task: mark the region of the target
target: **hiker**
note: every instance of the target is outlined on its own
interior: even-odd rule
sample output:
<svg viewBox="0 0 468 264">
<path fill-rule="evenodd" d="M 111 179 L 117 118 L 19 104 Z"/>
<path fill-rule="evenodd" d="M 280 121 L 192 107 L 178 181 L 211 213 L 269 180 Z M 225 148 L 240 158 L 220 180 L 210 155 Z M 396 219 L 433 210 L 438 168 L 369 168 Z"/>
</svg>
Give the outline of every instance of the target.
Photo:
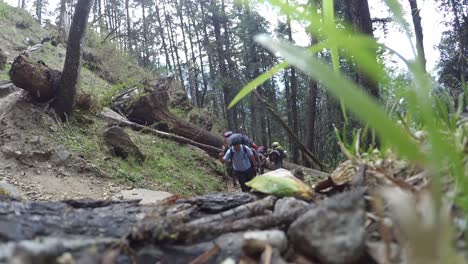
<svg viewBox="0 0 468 264">
<path fill-rule="evenodd" d="M 244 184 L 249 181 L 255 177 L 256 173 L 256 164 L 253 152 L 249 147 L 243 144 L 242 137 L 234 137 L 229 137 L 230 146 L 225 155 L 220 160 L 224 163 L 231 161 L 232 163 L 233 173 L 237 179 L 240 185 L 243 192 L 248 192 L 250 188 Z"/>
<path fill-rule="evenodd" d="M 220 159 L 224 157 L 230 146 L 229 143 L 228 139 L 233 133 L 232 131 L 228 131 L 223 134 L 224 139 L 224 143 L 222 147 L 222 151 L 219 153 L 219 157 Z M 231 160 L 224 162 L 225 168 L 225 173 L 228 177 L 232 178 L 233 183 L 234 187 L 237 187 L 237 181 L 233 174 L 232 162 Z"/>
<path fill-rule="evenodd" d="M 265 173 L 266 159 L 266 151 L 264 146 L 261 146 L 256 149 L 258 154 L 257 167 L 257 172 L 261 174 Z"/>
<path fill-rule="evenodd" d="M 272 147 L 269 151 L 268 155 L 271 166 L 272 164 L 272 169 L 275 170 L 283 167 L 283 160 L 286 156 L 285 152 L 282 148 L 280 144 L 277 142 L 273 142 L 271 147 Z"/>
<path fill-rule="evenodd" d="M 260 173 L 260 154 L 259 154 L 257 145 L 254 143 L 252 143 L 251 147 L 252 153 L 253 151 L 254 156 L 257 166 L 257 168 L 256 173 Z M 262 174 L 264 173 L 262 172 L 261 172 Z"/>
</svg>

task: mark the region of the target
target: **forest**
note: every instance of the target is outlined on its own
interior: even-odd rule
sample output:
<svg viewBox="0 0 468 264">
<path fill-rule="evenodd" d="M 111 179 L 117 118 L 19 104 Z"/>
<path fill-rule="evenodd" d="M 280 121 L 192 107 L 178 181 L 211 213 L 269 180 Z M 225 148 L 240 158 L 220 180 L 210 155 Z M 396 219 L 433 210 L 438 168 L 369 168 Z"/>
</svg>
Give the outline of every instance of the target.
<svg viewBox="0 0 468 264">
<path fill-rule="evenodd" d="M 90 244 L 97 249 L 91 263 L 218 263 L 232 256 L 241 263 L 274 263 L 275 258 L 293 263 L 465 263 L 468 198 L 467 161 L 468 141 L 468 0 L 127 0 L 10 0 L 13 10 L 0 0 L 0 36 L 7 44 L 0 44 L 0 76 L 11 79 L 0 82 L 0 175 L 19 174 L 27 187 L 17 184 L 17 175 L 4 178 L 28 191 L 28 199 L 46 201 L 41 203 L 13 199 L 0 202 L 0 224 L 16 227 L 0 230 L 0 237 L 12 244 L 27 240 L 26 257 L 34 256 L 62 258 L 67 251 L 85 264 Z M 280 167 L 266 166 L 267 174 L 257 171 L 256 162 L 247 149 L 233 150 L 237 145 L 252 145 L 282 148 L 288 159 Z M 245 152 L 255 176 L 242 182 L 232 164 L 243 194 L 230 185 L 227 161 L 235 164 L 235 151 Z M 162 191 L 159 203 L 146 206 L 125 196 L 116 202 L 113 195 L 138 188 Z M 50 193 L 67 185 L 67 173 L 78 178 L 93 174 L 83 185 L 72 185 L 52 197 L 37 195 L 33 179 L 42 174 L 55 177 L 51 181 L 38 180 Z M 22 254 L 0 246 L 0 262 Z M 37 251 L 37 235 L 52 239 Z M 234 142 L 231 132 L 247 135 L 250 139 Z M 244 243 L 231 252 L 227 244 L 230 240 Z M 77 186 L 90 190 L 83 195 L 74 192 Z M 16 223 L 11 211 L 26 216 Z M 36 229 L 30 227 L 35 218 L 39 223 Z M 441 19 L 427 16 L 436 12 Z M 99 200 L 74 200 L 83 197 Z"/>
<path fill-rule="evenodd" d="M 348 119 L 338 101 L 328 93 L 321 83 L 292 67 L 284 67 L 258 87 L 255 93 L 232 108 L 226 108 L 238 92 L 251 81 L 281 62 L 279 58 L 254 41 L 255 35 L 266 34 L 292 42 L 296 39 L 309 41 L 305 45 L 313 45 L 321 40 L 320 32 L 310 28 L 319 27 L 286 6 L 291 6 L 299 10 L 311 10 L 322 13 L 321 1 L 188 1 L 181 0 L 141 1 L 95 0 L 91 11 L 89 27 L 103 36 L 104 41 L 114 43 L 118 48 L 135 57 L 140 65 L 158 74 L 175 76 L 187 93 L 195 106 L 208 109 L 216 118 L 224 122 L 226 130 L 242 130 L 261 145 L 269 146 L 274 141 L 281 141 L 290 152 L 293 161 L 307 163 L 297 142 L 268 110 L 269 105 L 297 137 L 311 152 L 332 167 L 342 160 L 333 125 L 343 135 L 342 139 L 350 144 L 357 128 L 365 128 L 365 123 L 359 122 L 352 114 Z M 463 81 L 466 75 L 466 25 L 467 9 L 466 1 L 444 0 L 429 1 L 431 6 L 439 11 L 444 18 L 444 31 L 438 47 L 424 47 L 423 29 L 417 0 L 400 1 L 410 24 L 411 39 L 415 44 L 422 66 L 426 67 L 425 49 L 439 49 L 440 58 L 431 75 L 439 86 L 437 90 L 449 96 L 449 100 L 456 105 L 457 99 L 463 90 Z M 343 72 L 389 109 L 404 109 L 403 104 L 394 103 L 400 99 L 399 88 L 407 85 L 411 78 L 405 68 L 387 63 L 391 58 L 388 50 L 376 48 L 375 59 L 385 75 L 374 81 L 350 58 L 340 56 L 339 67 Z M 395 20 L 395 15 L 388 11 L 385 17 L 378 17 L 387 7 L 383 1 L 378 1 L 376 10 L 370 10 L 367 0 L 334 1 L 337 23 L 374 38 L 374 31 L 388 32 L 388 28 L 402 28 Z M 54 6 L 47 6 L 47 1 L 36 0 L 32 7 L 39 22 L 48 10 L 54 10 L 52 17 L 58 25 L 64 39 L 71 22 L 75 1 L 61 1 Z M 321 60 L 332 61 L 330 51 L 323 49 L 316 54 Z M 25 7 L 25 1 L 18 1 L 18 7 Z M 261 13 L 265 11 L 272 11 L 271 16 Z"/>
</svg>

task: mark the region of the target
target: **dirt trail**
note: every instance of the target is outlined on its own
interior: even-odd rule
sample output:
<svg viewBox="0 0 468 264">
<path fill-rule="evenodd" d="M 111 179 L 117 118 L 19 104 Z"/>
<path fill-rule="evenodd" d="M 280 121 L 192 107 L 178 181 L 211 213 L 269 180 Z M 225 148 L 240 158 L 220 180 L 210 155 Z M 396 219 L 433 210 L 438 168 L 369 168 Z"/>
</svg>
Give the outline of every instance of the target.
<svg viewBox="0 0 468 264">
<path fill-rule="evenodd" d="M 127 187 L 113 183 L 110 178 L 103 177 L 93 166 L 50 139 L 49 133 L 57 129 L 55 121 L 46 113 L 47 105 L 33 105 L 22 91 L 18 91 L 0 99 L 0 179 L 18 187 L 26 199 L 37 200 L 54 200 L 84 198 L 103 199 L 111 197 Z"/>
</svg>

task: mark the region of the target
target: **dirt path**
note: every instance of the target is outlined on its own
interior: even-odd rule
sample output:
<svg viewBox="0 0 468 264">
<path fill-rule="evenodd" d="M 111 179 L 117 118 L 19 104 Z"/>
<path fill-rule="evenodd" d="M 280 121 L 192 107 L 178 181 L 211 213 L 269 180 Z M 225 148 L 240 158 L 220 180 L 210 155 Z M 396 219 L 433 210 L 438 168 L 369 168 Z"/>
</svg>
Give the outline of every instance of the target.
<svg viewBox="0 0 468 264">
<path fill-rule="evenodd" d="M 92 166 L 75 155 L 64 150 L 69 157 L 64 161 L 58 161 L 52 157 L 57 149 L 64 149 L 60 145 L 47 139 L 47 127 L 52 130 L 55 121 L 45 113 L 46 107 L 31 104 L 22 92 L 18 91 L 0 99 L 0 179 L 16 186 L 26 199 L 37 200 L 53 200 L 86 198 L 101 199 L 110 198 L 127 187 L 115 183 L 109 178 L 103 177 L 91 170 Z"/>
</svg>

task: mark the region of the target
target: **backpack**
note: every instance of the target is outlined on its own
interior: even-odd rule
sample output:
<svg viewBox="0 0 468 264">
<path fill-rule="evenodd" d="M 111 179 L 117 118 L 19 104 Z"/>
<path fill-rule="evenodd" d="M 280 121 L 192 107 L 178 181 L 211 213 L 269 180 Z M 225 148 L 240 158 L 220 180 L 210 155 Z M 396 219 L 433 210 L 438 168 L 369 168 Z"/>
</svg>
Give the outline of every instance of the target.
<svg viewBox="0 0 468 264">
<path fill-rule="evenodd" d="M 252 168 L 252 163 L 249 158 L 247 152 L 248 154 L 247 146 L 242 144 L 241 146 L 244 154 L 244 158 L 248 158 L 247 159 L 249 162 Z M 228 149 L 231 151 L 231 157 L 230 161 L 232 162 L 233 157 L 235 152 L 233 147 L 232 146 Z M 251 150 L 254 154 L 254 158 L 255 156 L 255 151 L 251 149 Z"/>
<path fill-rule="evenodd" d="M 253 143 L 246 135 L 238 133 L 234 134 L 232 134 L 229 138 L 228 136 L 228 141 L 231 146 L 237 144 L 241 144 L 246 146 L 251 147 Z"/>
</svg>

